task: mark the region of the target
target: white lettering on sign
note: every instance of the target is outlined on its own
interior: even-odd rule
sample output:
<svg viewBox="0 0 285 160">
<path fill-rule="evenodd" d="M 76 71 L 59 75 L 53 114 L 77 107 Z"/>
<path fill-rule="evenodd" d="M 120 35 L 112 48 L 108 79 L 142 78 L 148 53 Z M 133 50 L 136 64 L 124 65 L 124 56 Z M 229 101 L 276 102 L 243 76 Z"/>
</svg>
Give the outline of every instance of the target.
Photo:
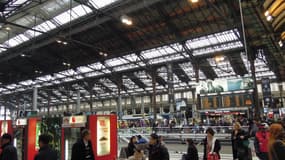
<svg viewBox="0 0 285 160">
<path fill-rule="evenodd" d="M 22 126 L 27 125 L 27 119 L 17 119 L 16 122 L 16 126 Z"/>
</svg>

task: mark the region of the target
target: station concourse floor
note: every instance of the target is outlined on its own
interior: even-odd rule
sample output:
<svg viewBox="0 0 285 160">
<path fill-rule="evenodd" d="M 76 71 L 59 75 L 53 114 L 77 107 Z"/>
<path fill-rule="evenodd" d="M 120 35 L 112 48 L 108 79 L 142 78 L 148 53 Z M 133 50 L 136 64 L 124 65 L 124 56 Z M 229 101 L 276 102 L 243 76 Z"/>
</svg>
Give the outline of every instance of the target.
<svg viewBox="0 0 285 160">
<path fill-rule="evenodd" d="M 168 149 L 170 156 L 170 160 L 181 160 L 181 155 L 187 151 L 187 145 L 185 144 L 166 144 L 166 146 Z M 232 160 L 232 147 L 229 145 L 224 145 L 226 146 L 222 146 L 221 151 L 221 160 Z M 197 145 L 197 147 L 199 154 L 200 159 L 202 158 L 203 154 L 203 146 L 201 145 Z M 127 145 L 127 143 L 123 143 L 121 141 L 118 145 L 119 151 L 121 148 L 122 147 L 126 147 Z"/>
</svg>

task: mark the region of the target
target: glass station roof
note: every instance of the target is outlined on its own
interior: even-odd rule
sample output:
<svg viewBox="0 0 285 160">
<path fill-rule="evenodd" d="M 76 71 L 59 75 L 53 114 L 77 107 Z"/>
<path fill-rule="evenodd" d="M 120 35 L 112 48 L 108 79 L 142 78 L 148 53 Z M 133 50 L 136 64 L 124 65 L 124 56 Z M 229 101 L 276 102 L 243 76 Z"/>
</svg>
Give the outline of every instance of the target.
<svg viewBox="0 0 285 160">
<path fill-rule="evenodd" d="M 86 15 L 92 12 L 92 11 L 89 7 L 85 5 L 79 4 L 75 1 L 65 0 L 51 0 L 39 5 L 38 8 L 31 11 L 31 14 L 24 15 L 19 18 L 12 21 L 14 23 L 28 27 L 32 28 L 34 30 L 29 30 L 21 31 L 14 27 L 10 25 L 0 26 L 3 28 L 5 27 L 6 30 L 0 30 L 0 43 L 1 48 L 0 49 L 0 53 L 7 50 L 9 48 L 14 47 L 23 43 L 42 34 L 57 28 L 70 22 Z M 89 4 L 90 4 L 97 9 L 103 8 L 117 1 L 118 0 L 89 0 Z M 19 5 L 23 3 L 27 2 L 27 0 L 19 0 L 10 2 L 14 5 Z M 37 16 L 31 16 L 32 12 Z M 12 16 L 7 19 L 12 18 Z"/>
</svg>

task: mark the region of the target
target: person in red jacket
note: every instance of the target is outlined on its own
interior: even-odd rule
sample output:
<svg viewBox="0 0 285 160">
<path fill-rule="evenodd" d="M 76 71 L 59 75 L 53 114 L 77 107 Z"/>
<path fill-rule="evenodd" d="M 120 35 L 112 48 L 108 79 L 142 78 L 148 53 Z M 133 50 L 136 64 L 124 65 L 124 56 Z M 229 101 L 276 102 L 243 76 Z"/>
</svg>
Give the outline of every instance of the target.
<svg viewBox="0 0 285 160">
<path fill-rule="evenodd" d="M 260 159 L 261 160 L 268 160 L 268 148 L 269 136 L 268 125 L 265 123 L 263 123 L 259 125 L 259 129 L 257 133 L 256 131 L 254 145 L 255 146 L 255 150 L 257 155 Z"/>
</svg>

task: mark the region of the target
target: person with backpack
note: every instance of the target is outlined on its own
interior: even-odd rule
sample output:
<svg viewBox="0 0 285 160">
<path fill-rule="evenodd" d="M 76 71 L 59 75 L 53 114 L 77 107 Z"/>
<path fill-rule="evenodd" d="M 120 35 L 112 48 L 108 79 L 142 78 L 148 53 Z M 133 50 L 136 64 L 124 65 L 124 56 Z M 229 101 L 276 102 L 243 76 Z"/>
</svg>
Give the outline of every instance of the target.
<svg viewBox="0 0 285 160">
<path fill-rule="evenodd" d="M 203 141 L 204 143 L 204 153 L 203 160 L 217 160 L 221 159 L 219 152 L 220 152 L 221 146 L 219 140 L 214 137 L 215 132 L 214 131 L 212 128 L 208 128 L 206 131 L 207 136 L 206 137 Z"/>
<path fill-rule="evenodd" d="M 261 125 L 260 123 L 259 130 L 256 132 L 254 144 L 256 153 L 257 157 L 258 156 L 260 160 L 268 160 L 268 146 L 269 136 L 268 125 L 266 123 L 262 123 Z"/>
</svg>

